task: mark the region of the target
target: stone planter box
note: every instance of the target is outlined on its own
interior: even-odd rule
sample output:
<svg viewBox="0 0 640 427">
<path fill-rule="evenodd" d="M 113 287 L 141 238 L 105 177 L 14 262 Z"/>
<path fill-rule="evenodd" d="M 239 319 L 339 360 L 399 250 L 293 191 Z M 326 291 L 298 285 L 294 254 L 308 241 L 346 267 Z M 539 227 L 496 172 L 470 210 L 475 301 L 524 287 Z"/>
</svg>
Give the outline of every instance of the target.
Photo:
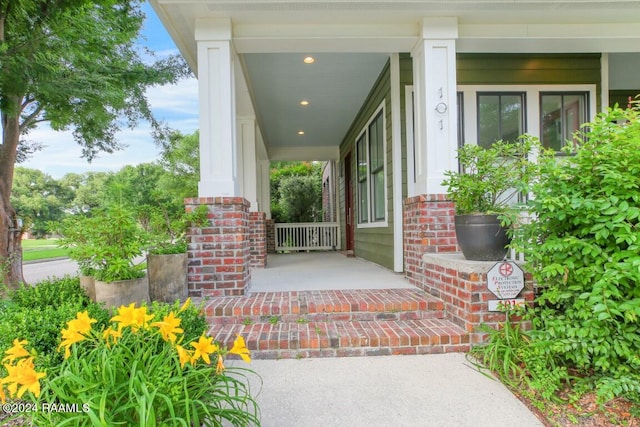
<svg viewBox="0 0 640 427">
<path fill-rule="evenodd" d="M 105 303 L 106 308 L 118 307 L 135 303 L 138 305 L 144 302 L 149 302 L 149 285 L 148 276 L 137 279 L 126 280 L 111 282 L 95 281 L 95 300 L 99 303 Z"/>
<path fill-rule="evenodd" d="M 152 301 L 159 301 L 168 303 L 172 303 L 178 300 L 182 301 L 186 299 L 188 294 L 187 267 L 187 253 L 179 254 L 153 255 L 147 255 L 147 268 L 149 280 L 149 296 Z"/>
</svg>

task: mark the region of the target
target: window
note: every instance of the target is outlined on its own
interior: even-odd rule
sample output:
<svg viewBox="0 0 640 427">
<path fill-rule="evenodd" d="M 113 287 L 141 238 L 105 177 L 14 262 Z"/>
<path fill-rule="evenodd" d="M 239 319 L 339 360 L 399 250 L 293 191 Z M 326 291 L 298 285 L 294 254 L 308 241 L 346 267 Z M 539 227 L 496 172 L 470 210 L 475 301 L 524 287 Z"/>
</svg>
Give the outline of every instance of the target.
<svg viewBox="0 0 640 427">
<path fill-rule="evenodd" d="M 541 142 L 543 146 L 558 151 L 569 142 L 573 140 L 573 134 L 579 129 L 581 124 L 587 122 L 588 92 L 540 92 L 540 127 Z"/>
<path fill-rule="evenodd" d="M 500 93 L 478 92 L 477 96 L 478 102 L 477 110 L 478 112 L 478 144 L 484 147 L 490 147 L 496 140 L 514 141 L 525 132 L 525 94 L 522 92 L 511 93 L 505 92 Z"/>
<path fill-rule="evenodd" d="M 385 153 L 384 108 L 381 107 L 369 122 L 362 133 L 356 141 L 357 162 L 358 218 L 358 224 L 377 223 L 386 221 L 386 194 Z"/>
</svg>

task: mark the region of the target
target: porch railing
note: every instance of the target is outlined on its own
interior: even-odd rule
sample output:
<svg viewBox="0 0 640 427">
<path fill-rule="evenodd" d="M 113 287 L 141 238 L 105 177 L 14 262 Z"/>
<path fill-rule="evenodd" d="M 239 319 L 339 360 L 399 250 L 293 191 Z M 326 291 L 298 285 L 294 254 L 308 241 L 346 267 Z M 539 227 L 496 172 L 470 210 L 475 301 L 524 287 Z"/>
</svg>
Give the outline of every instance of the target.
<svg viewBox="0 0 640 427">
<path fill-rule="evenodd" d="M 338 223 L 275 223 L 275 250 L 280 251 L 303 250 L 340 250 L 340 240 Z"/>
</svg>

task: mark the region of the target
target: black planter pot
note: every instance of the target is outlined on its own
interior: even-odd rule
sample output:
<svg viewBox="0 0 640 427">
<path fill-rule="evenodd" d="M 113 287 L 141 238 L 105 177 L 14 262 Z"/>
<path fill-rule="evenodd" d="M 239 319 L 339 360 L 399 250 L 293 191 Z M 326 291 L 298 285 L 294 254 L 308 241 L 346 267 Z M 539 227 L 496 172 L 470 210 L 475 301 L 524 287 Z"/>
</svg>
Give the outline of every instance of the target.
<svg viewBox="0 0 640 427">
<path fill-rule="evenodd" d="M 465 258 L 469 260 L 486 261 L 496 261 L 504 259 L 507 252 L 506 246 L 511 242 L 506 232 L 506 228 L 502 227 L 496 215 L 480 215 L 455 215 L 455 227 L 458 244 Z"/>
</svg>

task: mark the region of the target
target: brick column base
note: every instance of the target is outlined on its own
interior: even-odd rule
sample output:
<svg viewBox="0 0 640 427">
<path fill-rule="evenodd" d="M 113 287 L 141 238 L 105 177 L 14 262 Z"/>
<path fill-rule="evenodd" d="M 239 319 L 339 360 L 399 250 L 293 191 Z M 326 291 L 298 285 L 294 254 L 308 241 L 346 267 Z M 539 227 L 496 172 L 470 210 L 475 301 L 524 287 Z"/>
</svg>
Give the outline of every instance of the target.
<svg viewBox="0 0 640 427">
<path fill-rule="evenodd" d="M 275 223 L 273 219 L 267 219 L 266 222 L 267 244 L 267 253 L 271 254 L 276 253 L 275 247 L 276 247 L 275 227 Z"/>
<path fill-rule="evenodd" d="M 231 296 L 244 295 L 250 286 L 250 233 L 249 202 L 241 197 L 209 197 L 207 198 L 188 198 L 185 202 L 187 212 L 194 211 L 199 205 L 206 205 L 208 209 L 208 224 L 201 228 L 191 227 L 187 230 L 188 252 L 188 277 L 189 295 L 195 297 L 218 296 Z"/>
<path fill-rule="evenodd" d="M 250 251 L 251 259 L 250 266 L 257 268 L 266 268 L 267 262 L 267 226 L 266 213 L 262 212 L 249 212 L 250 228 L 250 240 L 251 246 Z"/>
<path fill-rule="evenodd" d="M 426 253 L 449 253 L 458 251 L 454 222 L 455 211 L 453 202 L 449 201 L 446 194 L 433 194 L 429 195 L 421 195 L 409 198 L 404 200 L 403 225 L 404 257 L 405 275 L 409 282 L 417 286 L 425 282 L 422 257 Z"/>
<path fill-rule="evenodd" d="M 430 294 L 444 300 L 447 317 L 470 333 L 471 343 L 482 343 L 486 335 L 476 329 L 479 325 L 484 324 L 495 329 L 500 329 L 499 323 L 505 321 L 506 314 L 499 312 L 489 312 L 488 307 L 488 301 L 498 299 L 488 288 L 487 279 L 487 272 L 495 265 L 496 261 L 471 261 L 464 259 L 461 253 L 453 253 L 449 254 L 427 254 L 423 255 L 425 282 L 418 286 Z M 534 286 L 531 275 L 525 272 L 525 286 L 517 298 L 524 298 L 528 304 L 532 304 L 534 297 Z"/>
</svg>

